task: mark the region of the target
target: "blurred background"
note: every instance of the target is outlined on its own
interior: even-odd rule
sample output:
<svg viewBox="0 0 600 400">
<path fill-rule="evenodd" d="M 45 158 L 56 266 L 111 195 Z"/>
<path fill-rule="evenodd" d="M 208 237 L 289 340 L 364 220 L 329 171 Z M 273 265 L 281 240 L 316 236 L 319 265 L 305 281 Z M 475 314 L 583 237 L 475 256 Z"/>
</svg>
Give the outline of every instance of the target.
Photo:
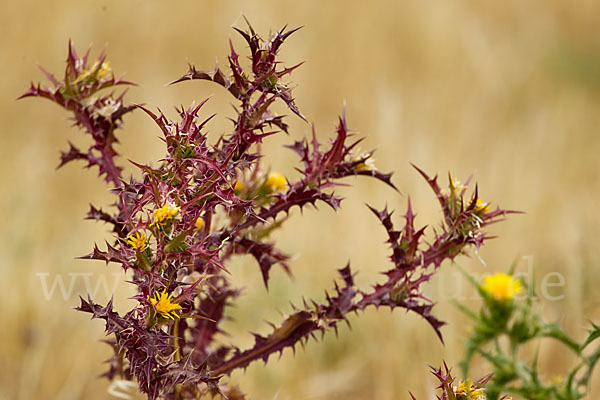
<svg viewBox="0 0 600 400">
<path fill-rule="evenodd" d="M 127 310 L 132 291 L 116 265 L 74 259 L 109 237 L 105 226 L 82 220 L 90 204 L 106 207 L 113 201 L 96 172 L 73 164 L 57 172 L 59 149 L 67 149 L 67 142 L 88 143 L 66 118 L 67 114 L 49 101 L 33 99 L 13 101 L 33 82 L 45 79 L 37 64 L 61 76 L 69 38 L 82 53 L 91 43 L 94 58 L 105 48 L 115 73 L 141 84 L 129 90 L 127 100 L 163 110 L 175 118 L 174 107 L 213 96 L 201 114 L 220 113 L 208 127 L 215 135 L 229 130 L 232 99 L 218 86 L 196 81 L 169 87 L 165 84 L 185 73 L 189 61 L 201 69 L 212 69 L 216 60 L 225 65 L 229 36 L 242 54 L 245 46 L 230 27 L 243 25 L 244 14 L 259 32 L 303 25 L 288 41 L 280 54 L 287 63 L 307 62 L 292 75 L 297 103 L 325 141 L 330 136 L 345 101 L 350 128 L 366 137 L 362 150 L 376 149 L 376 165 L 382 171 L 396 171 L 393 180 L 402 194 L 374 182 L 351 178 L 340 192 L 346 199 L 337 215 L 324 206 L 295 213 L 278 236 L 280 248 L 295 255 L 293 282 L 279 269 L 273 273 L 272 289 L 266 293 L 257 267 L 249 260 L 240 258 L 232 268 L 234 282 L 246 288 L 227 326 L 242 347 L 252 341 L 249 331 L 266 333 L 268 321 L 278 322 L 302 296 L 320 300 L 332 288 L 336 270 L 350 260 L 362 287 L 382 279 L 378 272 L 389 267 L 384 232 L 364 204 L 396 208 L 398 224 L 409 193 L 420 224 L 438 225 L 442 219 L 433 194 L 409 163 L 445 177 L 450 172 L 463 181 L 472 174 L 484 200 L 524 212 L 490 229 L 498 238 L 489 242 L 476 257 L 457 259 L 457 264 L 478 275 L 507 269 L 515 259 L 523 273 L 535 268 L 536 288 L 545 274 L 555 272 L 563 275 L 565 286 L 552 288 L 539 303 L 545 317 L 559 321 L 575 337 L 582 338 L 587 323 L 600 317 L 597 289 L 600 278 L 599 150 L 600 102 L 600 3 L 594 0 L 418 1 L 212 1 L 22 1 L 6 3 L 0 16 L 1 70 L 1 162 L 0 298 L 2 321 L 0 348 L 0 399 L 109 399 L 107 380 L 96 379 L 112 350 L 101 341 L 104 324 L 72 309 L 89 290 L 102 303 L 114 289 L 118 310 Z M 338 340 L 333 334 L 271 360 L 267 366 L 257 363 L 229 378 L 255 399 L 407 399 L 409 389 L 420 399 L 432 399 L 434 382 L 427 365 L 458 365 L 470 324 L 449 301 L 457 298 L 476 308 L 478 300 L 453 265 L 448 264 L 427 288 L 427 295 L 439 302 L 436 313 L 447 321 L 444 346 L 425 322 L 408 313 L 371 310 L 350 318 L 352 329 L 342 326 Z M 163 151 L 157 127 L 141 112 L 128 115 L 121 136 L 122 165 L 131 172 L 127 159 L 149 164 L 160 158 Z M 295 154 L 281 146 L 310 134 L 309 125 L 290 115 L 291 136 L 278 135 L 268 143 L 266 163 L 294 180 Z M 539 354 L 545 380 L 565 372 L 572 360 L 560 345 L 543 342 Z M 472 372 L 476 379 L 489 372 L 482 362 Z"/>
</svg>

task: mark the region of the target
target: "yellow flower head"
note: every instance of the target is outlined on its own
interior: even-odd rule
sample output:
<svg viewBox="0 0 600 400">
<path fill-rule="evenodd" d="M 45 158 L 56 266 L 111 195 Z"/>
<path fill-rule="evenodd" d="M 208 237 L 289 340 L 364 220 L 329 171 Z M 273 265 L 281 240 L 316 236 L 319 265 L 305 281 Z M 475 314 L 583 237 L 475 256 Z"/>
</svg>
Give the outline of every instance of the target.
<svg viewBox="0 0 600 400">
<path fill-rule="evenodd" d="M 455 391 L 455 394 L 458 400 L 485 400 L 486 398 L 483 388 L 479 388 L 473 385 L 472 379 L 468 379 L 460 382 L 458 387 Z"/>
<path fill-rule="evenodd" d="M 478 198 L 476 201 L 474 208 L 474 211 L 479 214 L 484 214 L 488 212 L 490 208 L 489 203 L 485 203 L 480 199 Z"/>
<path fill-rule="evenodd" d="M 205 225 L 205 223 L 202 217 L 198 217 L 195 223 L 195 230 L 203 230 Z"/>
<path fill-rule="evenodd" d="M 267 190 L 272 193 L 273 192 L 287 190 L 288 186 L 285 176 L 278 172 L 274 172 L 270 174 L 265 183 Z"/>
<path fill-rule="evenodd" d="M 376 169 L 375 164 L 375 160 L 370 153 L 362 153 L 358 150 L 351 155 L 351 161 L 357 162 L 355 161 L 364 160 L 355 165 L 355 169 L 358 171 L 375 171 Z"/>
<path fill-rule="evenodd" d="M 244 190 L 245 186 L 241 181 L 237 180 L 235 183 L 234 188 L 234 192 L 237 194 L 241 193 Z"/>
<path fill-rule="evenodd" d="M 99 61 L 96 61 L 89 69 L 85 70 L 77 77 L 73 83 L 76 84 L 82 81 L 84 81 L 91 77 L 95 79 L 101 79 L 109 75 L 112 71 L 110 66 L 110 62 L 108 61 L 103 62 L 99 68 Z"/>
<path fill-rule="evenodd" d="M 156 292 L 153 298 L 149 298 L 156 311 L 160 315 L 165 318 L 175 319 L 179 319 L 181 317 L 175 311 L 183 308 L 179 304 L 171 302 L 172 294 L 167 294 L 166 290 L 164 290 L 160 293 Z"/>
<path fill-rule="evenodd" d="M 355 167 L 357 171 L 375 171 L 376 169 L 375 165 L 375 161 L 372 157 L 368 157 L 365 161 L 358 163 Z"/>
<path fill-rule="evenodd" d="M 176 216 L 180 209 L 181 208 L 175 206 L 168 202 L 166 202 L 164 206 L 158 209 L 154 210 L 154 221 L 150 226 L 158 225 L 162 225 L 171 220 Z"/>
<path fill-rule="evenodd" d="M 501 302 L 513 299 L 515 294 L 517 294 L 523 290 L 523 286 L 520 280 L 516 280 L 510 275 L 503 273 L 499 273 L 491 276 L 484 277 L 481 287 L 484 291 L 488 293 L 497 301 Z"/>
<path fill-rule="evenodd" d="M 127 237 L 127 242 L 130 246 L 136 250 L 143 251 L 148 245 L 149 241 L 149 237 L 143 233 L 137 232 L 131 236 Z"/>
</svg>

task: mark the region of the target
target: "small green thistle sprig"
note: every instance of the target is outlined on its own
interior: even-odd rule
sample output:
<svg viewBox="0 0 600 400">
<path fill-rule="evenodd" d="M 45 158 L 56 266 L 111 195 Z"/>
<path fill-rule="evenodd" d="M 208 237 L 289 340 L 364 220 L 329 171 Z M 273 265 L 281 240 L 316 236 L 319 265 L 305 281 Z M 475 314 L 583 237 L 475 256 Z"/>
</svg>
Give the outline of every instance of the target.
<svg viewBox="0 0 600 400">
<path fill-rule="evenodd" d="M 499 273 L 485 278 L 480 282 L 467 272 L 461 270 L 483 298 L 483 304 L 478 313 L 459 303 L 455 304 L 473 321 L 474 326 L 470 337 L 466 340 L 464 357 L 460 364 L 462 375 L 468 376 L 469 368 L 475 354 L 479 354 L 491 364 L 493 375 L 486 386 L 488 400 L 498 400 L 501 393 L 508 393 L 532 400 L 575 400 L 584 398 L 589 392 L 589 385 L 592 372 L 600 357 L 600 345 L 591 350 L 591 346 L 600 336 L 600 327 L 593 323 L 586 340 L 580 343 L 568 336 L 557 323 L 544 321 L 535 306 L 535 294 L 525 283 L 513 277 L 515 265 L 506 273 Z M 564 378 L 559 379 L 545 380 L 540 377 L 537 360 L 538 354 L 530 361 L 524 360 L 520 349 L 530 343 L 539 344 L 541 338 L 552 338 L 562 343 L 565 350 L 575 355 L 576 361 Z M 507 339 L 508 346 L 502 346 L 503 338 Z M 529 296 L 519 295 L 523 291 L 529 291 Z"/>
</svg>

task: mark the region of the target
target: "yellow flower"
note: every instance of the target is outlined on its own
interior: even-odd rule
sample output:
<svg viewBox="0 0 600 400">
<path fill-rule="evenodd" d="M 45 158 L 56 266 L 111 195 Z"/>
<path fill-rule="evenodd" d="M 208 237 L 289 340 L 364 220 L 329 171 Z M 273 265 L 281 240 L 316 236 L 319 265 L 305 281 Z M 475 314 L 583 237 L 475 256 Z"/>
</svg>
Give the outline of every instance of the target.
<svg viewBox="0 0 600 400">
<path fill-rule="evenodd" d="M 143 233 L 138 232 L 131 236 L 127 237 L 127 242 L 130 246 L 136 250 L 142 251 L 143 250 L 148 246 L 149 240 L 148 236 Z"/>
<path fill-rule="evenodd" d="M 357 171 L 375 171 L 376 169 L 375 164 L 375 160 L 370 157 L 368 158 L 362 162 L 358 163 L 355 167 Z"/>
<path fill-rule="evenodd" d="M 355 169 L 358 171 L 376 171 L 375 163 L 375 159 L 371 157 L 371 153 L 362 153 L 358 150 L 351 154 L 351 161 L 355 162 L 360 160 L 364 160 L 355 165 Z"/>
<path fill-rule="evenodd" d="M 458 400 L 485 400 L 486 398 L 483 388 L 474 387 L 473 383 L 471 379 L 466 379 L 468 380 L 460 381 L 458 388 L 455 390 L 455 394 Z"/>
<path fill-rule="evenodd" d="M 164 290 L 160 293 L 156 292 L 153 298 L 149 298 L 156 311 L 160 315 L 165 318 L 176 319 L 180 318 L 179 314 L 175 311 L 183 308 L 177 303 L 172 303 L 171 300 L 172 294 L 167 294 L 166 290 Z"/>
<path fill-rule="evenodd" d="M 269 176 L 265 183 L 267 190 L 272 193 L 273 192 L 286 190 L 288 188 L 287 181 L 284 175 L 278 172 L 272 172 Z"/>
<path fill-rule="evenodd" d="M 562 385 L 564 382 L 564 377 L 563 377 L 559 375 L 554 375 L 550 381 L 547 383 L 554 385 Z"/>
<path fill-rule="evenodd" d="M 108 61 L 103 62 L 99 69 L 99 61 L 96 61 L 90 69 L 85 70 L 77 77 L 73 83 L 76 84 L 89 78 L 93 75 L 95 79 L 100 79 L 105 77 L 109 75 L 112 71 L 110 66 L 110 62 Z"/>
<path fill-rule="evenodd" d="M 195 230 L 202 230 L 204 229 L 205 223 L 202 217 L 198 217 L 195 223 Z"/>
<path fill-rule="evenodd" d="M 476 201 L 474 209 L 475 212 L 480 214 L 484 214 L 488 212 L 490 208 L 489 205 L 489 203 L 485 203 L 480 199 L 478 198 Z"/>
<path fill-rule="evenodd" d="M 243 191 L 245 187 L 244 183 L 238 180 L 235 184 L 234 187 L 234 192 L 237 194 Z"/>
<path fill-rule="evenodd" d="M 154 210 L 154 220 L 150 227 L 157 225 L 161 225 L 171 220 L 176 216 L 180 209 L 179 207 L 174 207 L 171 203 L 167 202 L 164 206 L 158 209 Z"/>
<path fill-rule="evenodd" d="M 521 281 L 515 279 L 510 275 L 503 273 L 499 273 L 491 276 L 484 277 L 481 287 L 484 291 L 488 293 L 496 300 L 500 302 L 513 299 L 514 295 L 522 291 L 523 287 Z"/>
</svg>

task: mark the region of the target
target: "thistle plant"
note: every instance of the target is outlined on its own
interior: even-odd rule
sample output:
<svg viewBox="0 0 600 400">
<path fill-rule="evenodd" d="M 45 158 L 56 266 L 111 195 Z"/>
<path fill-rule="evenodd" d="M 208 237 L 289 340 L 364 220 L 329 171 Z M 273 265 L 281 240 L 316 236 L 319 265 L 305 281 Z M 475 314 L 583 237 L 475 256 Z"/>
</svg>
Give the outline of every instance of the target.
<svg viewBox="0 0 600 400">
<path fill-rule="evenodd" d="M 96 61 L 90 61 L 89 52 L 80 57 L 70 42 L 64 77 L 60 79 L 45 71 L 50 86 L 32 85 L 21 97 L 44 97 L 70 112 L 76 125 L 92 139 L 89 148 L 82 150 L 71 144 L 61 155 L 60 167 L 78 159 L 97 170 L 114 194 L 115 204 L 109 209 L 91 206 L 86 218 L 109 224 L 113 239 L 81 258 L 116 264 L 130 274 L 137 304 L 123 315 L 114 311 L 112 299 L 105 306 L 81 297 L 79 310 L 105 322 L 107 339 L 114 352 L 104 376 L 112 380 L 134 381 L 149 399 L 197 399 L 217 392 L 232 400 L 245 398 L 239 389 L 228 385 L 224 376 L 257 360 L 269 361 L 271 355 L 305 342 L 318 333 L 334 332 L 350 316 L 371 306 L 404 309 L 418 314 L 429 323 L 441 340 L 443 322 L 433 314 L 434 302 L 423 295 L 422 287 L 439 269 L 441 264 L 482 245 L 488 239 L 487 226 L 502 220 L 510 211 L 492 207 L 480 199 L 477 188 L 471 190 L 452 179 L 444 189 L 436 178 L 415 167 L 432 189 L 444 213 L 439 227 L 426 236 L 426 226 L 417 226 L 409 198 L 401 228 L 395 228 L 391 211 L 369 207 L 387 233 L 391 265 L 384 273 L 385 281 L 365 290 L 356 286 L 350 264 L 338 270 L 340 279 L 322 302 L 306 300 L 275 325 L 269 335 L 255 335 L 254 346 L 240 350 L 234 337 L 227 343 L 214 338 L 222 332 L 228 308 L 241 298 L 241 289 L 232 285 L 230 278 L 237 271 L 227 266 L 234 256 L 249 254 L 256 260 L 267 291 L 271 269 L 276 265 L 292 274 L 291 257 L 271 240 L 272 231 L 283 228 L 292 208 L 323 203 L 337 211 L 342 200 L 334 191 L 344 177 L 359 176 L 374 179 L 395 189 L 390 173 L 382 173 L 373 165 L 373 152 L 361 153 L 357 146 L 361 140 L 349 131 L 345 115 L 341 115 L 330 143 L 319 143 L 313 126 L 311 138 L 297 139 L 288 146 L 300 159 L 298 178 L 287 177 L 264 166 L 266 158 L 258 144 L 281 132 L 289 133 L 285 115 L 274 114 L 270 106 L 279 101 L 296 117 L 306 120 L 294 101 L 288 76 L 302 63 L 285 68 L 277 57 L 282 44 L 298 29 L 280 30 L 263 40 L 249 24 L 246 30 L 234 28 L 248 44 L 249 62 L 241 60 L 231 41 L 227 69 L 200 70 L 193 66 L 172 84 L 193 80 L 210 80 L 231 94 L 236 102 L 232 131 L 210 141 L 207 128 L 213 116 L 200 117 L 204 102 L 178 110 L 179 118 L 173 121 L 160 111 L 125 102 L 124 93 L 106 92 L 131 83 L 115 76 L 103 53 Z M 124 175 L 115 146 L 124 116 L 133 111 L 143 112 L 154 121 L 165 145 L 165 156 L 153 165 L 132 162 L 131 168 L 139 169 L 140 179 Z"/>
<path fill-rule="evenodd" d="M 459 308 L 472 319 L 474 325 L 471 335 L 466 341 L 465 355 L 460 365 L 463 375 L 467 376 L 474 356 L 478 354 L 488 361 L 493 372 L 486 385 L 487 399 L 492 400 L 498 399 L 501 393 L 508 393 L 532 400 L 574 400 L 583 398 L 589 394 L 589 385 L 593 370 L 600 358 L 600 347 L 593 348 L 594 343 L 600 336 L 600 328 L 593 323 L 584 342 L 578 342 L 565 333 L 557 323 L 544 321 L 535 307 L 535 293 L 521 281 L 513 277 L 514 265 L 507 273 L 500 273 L 486 277 L 480 282 L 466 272 L 464 273 L 483 298 L 483 304 L 478 313 L 458 303 Z M 541 338 L 550 338 L 558 341 L 575 356 L 575 362 L 563 377 L 544 379 L 538 369 L 538 352 L 530 359 L 525 358 L 523 350 L 529 345 L 538 345 Z M 530 295 L 526 295 L 525 290 L 530 291 Z"/>
</svg>

